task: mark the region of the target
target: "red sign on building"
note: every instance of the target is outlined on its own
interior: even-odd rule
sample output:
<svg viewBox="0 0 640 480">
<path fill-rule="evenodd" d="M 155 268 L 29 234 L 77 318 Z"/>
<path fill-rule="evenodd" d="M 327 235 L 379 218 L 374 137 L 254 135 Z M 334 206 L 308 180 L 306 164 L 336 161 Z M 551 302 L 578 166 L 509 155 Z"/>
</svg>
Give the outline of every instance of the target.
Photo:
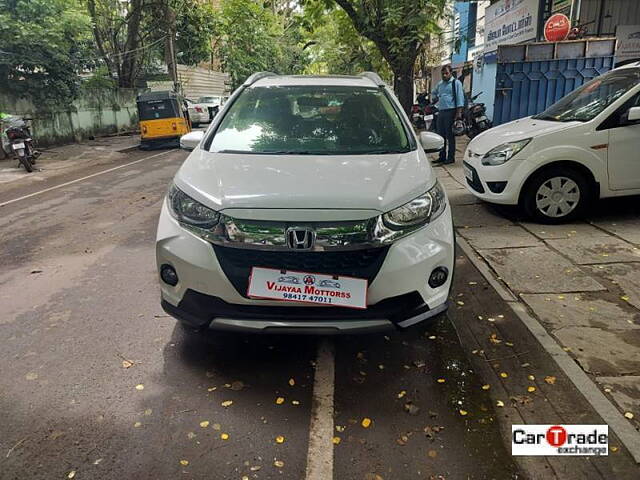
<svg viewBox="0 0 640 480">
<path fill-rule="evenodd" d="M 570 32 L 571 26 L 570 18 L 563 14 L 553 14 L 546 22 L 544 28 L 544 36 L 547 41 L 554 42 L 565 40 Z"/>
</svg>

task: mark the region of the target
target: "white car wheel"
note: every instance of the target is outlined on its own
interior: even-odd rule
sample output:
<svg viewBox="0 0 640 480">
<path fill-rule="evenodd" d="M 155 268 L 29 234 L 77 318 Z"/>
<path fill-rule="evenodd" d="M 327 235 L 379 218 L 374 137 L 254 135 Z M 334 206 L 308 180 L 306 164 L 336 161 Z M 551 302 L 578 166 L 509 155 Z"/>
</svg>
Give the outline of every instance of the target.
<svg viewBox="0 0 640 480">
<path fill-rule="evenodd" d="M 569 215 L 579 204 L 581 195 L 579 186 L 572 179 L 565 177 L 553 177 L 544 182 L 538 189 L 536 193 L 536 207 L 542 214 L 552 218 L 560 218 Z"/>
<path fill-rule="evenodd" d="M 521 199 L 521 204 L 528 216 L 541 223 L 556 224 L 570 221 L 582 214 L 591 197 L 592 183 L 585 174 L 573 168 L 561 165 L 548 167 L 536 173 L 526 184 Z"/>
</svg>

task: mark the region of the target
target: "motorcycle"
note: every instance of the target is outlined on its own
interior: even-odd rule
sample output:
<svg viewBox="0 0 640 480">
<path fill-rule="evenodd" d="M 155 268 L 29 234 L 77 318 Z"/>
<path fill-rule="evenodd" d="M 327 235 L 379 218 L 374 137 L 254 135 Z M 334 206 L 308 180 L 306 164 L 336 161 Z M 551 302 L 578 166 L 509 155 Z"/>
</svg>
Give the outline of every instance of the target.
<svg viewBox="0 0 640 480">
<path fill-rule="evenodd" d="M 465 132 L 470 139 L 487 130 L 492 127 L 492 122 L 486 115 L 486 108 L 484 103 L 474 103 L 475 101 L 483 92 L 481 92 L 470 98 L 466 104 L 464 111 L 463 118 L 465 125 Z"/>
<path fill-rule="evenodd" d="M 435 122 L 437 114 L 437 108 L 433 104 L 428 104 L 423 107 L 417 104 L 413 104 L 411 112 L 411 121 L 415 128 L 419 130 L 423 130 L 435 131 Z"/>
<path fill-rule="evenodd" d="M 6 146 L 2 145 L 6 151 L 20 162 L 28 173 L 33 172 L 36 161 L 40 153 L 34 149 L 32 136 L 30 132 L 29 123 L 30 119 L 24 119 L 14 116 L 8 116 L 2 119 L 2 129 L 3 137 L 7 138 Z"/>
</svg>

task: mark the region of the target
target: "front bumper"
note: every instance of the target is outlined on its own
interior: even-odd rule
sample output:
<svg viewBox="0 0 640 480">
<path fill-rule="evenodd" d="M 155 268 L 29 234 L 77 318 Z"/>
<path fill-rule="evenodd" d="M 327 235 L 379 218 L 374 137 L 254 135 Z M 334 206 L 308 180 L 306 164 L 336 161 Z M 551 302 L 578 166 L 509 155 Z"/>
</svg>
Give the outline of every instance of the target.
<svg viewBox="0 0 640 480">
<path fill-rule="evenodd" d="M 228 304 L 219 298 L 188 290 L 179 305 L 175 306 L 164 300 L 161 303 L 165 312 L 192 328 L 198 330 L 205 330 L 289 334 L 348 334 L 381 332 L 407 328 L 444 312 L 448 306 L 447 302 L 431 310 L 416 292 L 385 300 L 363 311 L 337 307 L 298 307 L 240 305 Z"/>
<path fill-rule="evenodd" d="M 383 261 L 369 283 L 366 310 L 295 304 L 269 300 L 251 299 L 242 294 L 246 289 L 233 274 L 224 257 L 219 257 L 212 244 L 180 226 L 169 213 L 164 201 L 158 228 L 156 252 L 158 266 L 168 264 L 176 270 L 179 281 L 174 287 L 160 281 L 163 308 L 171 315 L 194 328 L 256 332 L 305 333 L 361 333 L 405 328 L 428 319 L 445 310 L 453 273 L 455 244 L 450 207 L 434 222 L 393 243 L 388 247 Z M 435 288 L 430 287 L 427 282 L 430 274 L 437 267 L 445 267 L 450 273 L 445 285 Z M 330 265 L 318 265 L 326 269 L 343 268 L 344 264 L 332 256 Z M 318 274 L 322 271 L 303 270 Z M 262 262 L 271 257 L 265 255 Z"/>
<path fill-rule="evenodd" d="M 481 162 L 481 155 L 474 155 L 468 147 L 463 158 L 463 166 L 465 170 L 465 180 L 467 189 L 475 196 L 487 202 L 506 205 L 518 205 L 520 191 L 530 172 L 530 164 L 525 160 L 513 158 L 499 166 L 484 166 Z M 472 179 L 466 175 L 470 170 Z"/>
</svg>

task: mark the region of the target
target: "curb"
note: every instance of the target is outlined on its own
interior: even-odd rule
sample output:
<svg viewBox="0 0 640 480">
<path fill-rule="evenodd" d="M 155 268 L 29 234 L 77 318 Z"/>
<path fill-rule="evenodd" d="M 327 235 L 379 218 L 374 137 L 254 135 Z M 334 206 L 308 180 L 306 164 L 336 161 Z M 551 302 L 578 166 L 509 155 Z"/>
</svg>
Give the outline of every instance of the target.
<svg viewBox="0 0 640 480">
<path fill-rule="evenodd" d="M 617 408 L 600 390 L 594 382 L 546 330 L 538 320 L 527 312 L 526 307 L 505 287 L 499 282 L 486 264 L 477 255 L 468 242 L 458 236 L 456 242 L 480 273 L 507 304 L 537 340 L 543 349 L 547 352 L 596 412 L 616 435 L 631 455 L 636 463 L 640 465 L 640 434 L 622 415 Z"/>
</svg>

